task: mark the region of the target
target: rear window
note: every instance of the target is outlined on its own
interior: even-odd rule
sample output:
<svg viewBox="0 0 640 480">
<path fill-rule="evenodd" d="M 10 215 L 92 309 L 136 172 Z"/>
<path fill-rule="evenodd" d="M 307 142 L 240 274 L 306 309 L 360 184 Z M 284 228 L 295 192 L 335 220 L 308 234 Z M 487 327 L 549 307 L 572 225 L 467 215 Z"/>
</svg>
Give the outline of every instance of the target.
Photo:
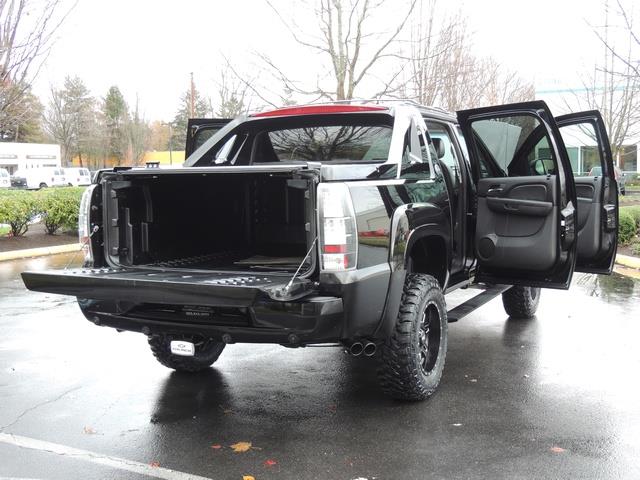
<svg viewBox="0 0 640 480">
<path fill-rule="evenodd" d="M 0 170 L 0 177 L 6 177 L 8 176 L 8 172 L 5 170 Z"/>
<path fill-rule="evenodd" d="M 387 126 L 324 126 L 278 130 L 268 132 L 268 138 L 279 161 L 289 161 L 296 160 L 320 162 L 332 162 L 385 161 L 388 156 L 392 133 L 392 128 Z"/>
<path fill-rule="evenodd" d="M 298 161 L 348 163 L 366 162 L 381 163 L 388 160 L 393 128 L 393 117 L 387 114 L 331 114 L 282 117 L 247 121 L 235 126 L 224 133 L 208 151 L 198 158 L 193 158 L 189 166 L 222 165 L 244 165 L 279 162 L 294 162 Z"/>
</svg>

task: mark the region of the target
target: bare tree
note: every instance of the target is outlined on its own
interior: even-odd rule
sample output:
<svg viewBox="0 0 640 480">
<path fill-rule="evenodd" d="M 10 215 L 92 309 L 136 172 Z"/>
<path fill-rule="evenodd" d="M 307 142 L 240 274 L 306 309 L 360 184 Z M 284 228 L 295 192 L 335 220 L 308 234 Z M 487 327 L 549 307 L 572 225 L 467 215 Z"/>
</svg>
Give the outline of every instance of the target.
<svg viewBox="0 0 640 480">
<path fill-rule="evenodd" d="M 127 121 L 126 128 L 129 144 L 129 157 L 134 165 L 138 165 L 141 161 L 150 144 L 151 130 L 148 122 L 143 117 L 139 110 L 139 100 L 137 95 L 136 100 L 135 108 L 131 116 Z"/>
<path fill-rule="evenodd" d="M 49 52 L 54 40 L 55 33 L 69 13 L 71 9 L 59 15 L 61 0 L 0 0 L 0 125 L 16 124 L 16 116 L 25 115 L 18 106 L 30 89 L 32 82 Z"/>
<path fill-rule="evenodd" d="M 438 0 L 428 0 L 427 2 L 421 1 L 416 8 L 418 21 L 412 25 L 409 60 L 410 66 L 409 79 L 403 93 L 421 103 L 427 105 L 439 106 L 451 111 L 479 106 L 530 100 L 535 97 L 535 90 L 532 83 L 522 79 L 519 75 L 504 68 L 491 57 L 479 57 L 473 53 L 472 40 L 467 33 L 466 19 L 461 11 L 447 17 L 438 17 Z"/>
<path fill-rule="evenodd" d="M 391 51 L 391 47 L 397 40 L 415 7 L 417 0 L 409 0 L 399 20 L 386 32 L 377 31 L 372 22 L 374 15 L 384 13 L 383 4 L 392 5 L 388 0 L 314 0 L 313 8 L 318 25 L 318 35 L 310 35 L 293 21 L 285 19 L 270 0 L 265 0 L 289 31 L 298 44 L 320 54 L 330 63 L 332 87 L 324 85 L 323 79 L 318 78 L 314 87 L 308 88 L 293 79 L 266 56 L 262 57 L 270 71 L 280 80 L 286 91 L 333 100 L 352 99 L 364 79 L 372 74 L 373 67 L 380 63 L 384 58 L 396 57 L 397 53 Z M 401 65 L 398 71 L 386 75 L 387 79 L 396 77 L 402 69 Z M 391 83 L 384 81 L 386 91 Z"/>
<path fill-rule="evenodd" d="M 616 13 L 620 21 L 622 29 L 626 32 L 628 48 L 621 52 L 616 47 L 615 43 L 609 40 L 608 29 L 608 12 L 609 8 L 608 0 L 605 4 L 607 23 L 605 31 L 602 32 L 594 28 L 594 32 L 610 55 L 614 57 L 625 66 L 625 70 L 616 73 L 623 75 L 632 75 L 640 78 L 640 29 L 634 21 L 633 10 L 628 9 L 620 0 L 616 0 Z"/>
<path fill-rule="evenodd" d="M 640 77 L 638 70 L 640 58 L 634 58 L 640 46 L 639 38 L 634 28 L 633 18 L 618 0 L 617 7 L 613 12 L 616 17 L 611 24 L 609 2 L 605 3 L 604 25 L 600 27 L 593 27 L 594 34 L 600 39 L 602 46 L 601 61 L 594 65 L 591 71 L 582 76 L 583 88 L 576 95 L 580 109 L 596 109 L 600 111 L 606 126 L 612 149 L 617 165 L 623 167 L 626 152 L 625 144 L 640 135 Z M 616 20 L 622 23 L 624 35 L 612 35 L 619 30 Z"/>
<path fill-rule="evenodd" d="M 249 82 L 242 81 L 227 64 L 226 68 L 220 71 L 217 83 L 217 109 L 211 106 L 211 110 L 215 116 L 222 118 L 233 118 L 243 113 L 247 112 L 249 108 L 248 101 Z"/>
<path fill-rule="evenodd" d="M 93 135 L 96 121 L 95 114 L 96 101 L 79 77 L 67 77 L 62 88 L 51 87 L 51 95 L 47 109 L 44 116 L 44 126 L 46 131 L 52 138 L 61 145 L 64 165 L 70 165 L 74 156 L 79 159 L 80 166 L 84 166 L 83 162 L 93 151 Z"/>
</svg>

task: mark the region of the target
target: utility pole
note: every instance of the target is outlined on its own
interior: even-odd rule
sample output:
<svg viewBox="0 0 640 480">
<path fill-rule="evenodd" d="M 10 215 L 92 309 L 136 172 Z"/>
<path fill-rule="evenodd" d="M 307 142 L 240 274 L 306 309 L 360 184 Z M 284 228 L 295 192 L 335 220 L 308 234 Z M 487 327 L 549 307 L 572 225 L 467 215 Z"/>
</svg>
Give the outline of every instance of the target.
<svg viewBox="0 0 640 480">
<path fill-rule="evenodd" d="M 195 116 L 195 89 L 193 73 L 192 71 L 190 74 L 191 79 L 190 86 L 190 118 L 194 118 Z"/>
</svg>

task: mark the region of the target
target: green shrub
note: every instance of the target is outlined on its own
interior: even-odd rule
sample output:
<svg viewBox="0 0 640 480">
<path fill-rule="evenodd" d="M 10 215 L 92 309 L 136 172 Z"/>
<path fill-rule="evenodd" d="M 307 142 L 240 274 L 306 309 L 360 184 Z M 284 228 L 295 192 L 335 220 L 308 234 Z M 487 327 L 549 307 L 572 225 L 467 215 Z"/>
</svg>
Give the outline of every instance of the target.
<svg viewBox="0 0 640 480">
<path fill-rule="evenodd" d="M 629 214 L 634 220 L 636 224 L 636 228 L 640 230 L 640 205 L 635 205 L 637 206 L 629 206 L 621 207 L 620 210 L 620 215 L 624 212 Z"/>
<path fill-rule="evenodd" d="M 28 231 L 29 223 L 39 212 L 39 208 L 37 200 L 33 192 L 27 191 L 7 191 L 0 194 L 0 224 L 8 224 L 10 227 L 10 234 L 13 236 L 19 236 L 23 235 Z"/>
<path fill-rule="evenodd" d="M 631 246 L 631 250 L 632 254 L 636 256 L 640 256 L 640 242 L 634 242 Z"/>
<path fill-rule="evenodd" d="M 42 215 L 42 221 L 48 234 L 54 235 L 60 228 L 69 229 L 77 229 L 79 209 L 81 198 L 84 188 L 71 187 L 69 188 L 58 188 L 42 190 L 36 193 L 39 198 L 39 210 Z"/>
<path fill-rule="evenodd" d="M 635 238 L 637 231 L 637 226 L 635 221 L 631 214 L 625 211 L 620 210 L 619 215 L 618 238 L 618 244 L 624 245 L 628 244 Z"/>
</svg>

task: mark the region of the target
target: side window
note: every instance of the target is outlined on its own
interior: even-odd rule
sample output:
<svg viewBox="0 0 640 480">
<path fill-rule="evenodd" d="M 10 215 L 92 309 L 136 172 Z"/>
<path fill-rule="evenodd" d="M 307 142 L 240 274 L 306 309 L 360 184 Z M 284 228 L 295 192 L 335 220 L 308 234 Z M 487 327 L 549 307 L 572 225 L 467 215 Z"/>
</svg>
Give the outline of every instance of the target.
<svg viewBox="0 0 640 480">
<path fill-rule="evenodd" d="M 478 120 L 472 123 L 471 127 L 473 132 L 480 163 L 479 168 L 481 178 L 499 176 L 524 176 L 553 175 L 557 173 L 557 161 L 552 152 L 545 128 L 535 116 L 524 114 L 515 116 L 508 116 L 487 120 Z"/>
<path fill-rule="evenodd" d="M 401 171 L 400 178 L 411 180 L 425 180 L 431 178 L 430 161 L 429 153 L 427 150 L 429 146 L 422 131 L 418 131 L 418 128 L 412 125 L 406 132 L 403 148 Z"/>
<path fill-rule="evenodd" d="M 574 177 L 583 176 L 598 176 L 602 175 L 602 158 L 598 146 L 598 139 L 593 123 L 583 123 L 563 126 L 559 129 L 564 142 L 571 165 Z"/>
<path fill-rule="evenodd" d="M 223 127 L 203 127 L 198 129 L 195 134 L 193 145 L 193 151 L 197 150 L 201 146 L 210 138 Z"/>
<path fill-rule="evenodd" d="M 461 164 L 456 154 L 449 132 L 445 126 L 437 123 L 427 123 L 427 127 L 432 140 L 432 148 L 433 158 L 437 158 L 439 163 L 447 170 L 445 174 L 448 174 L 451 180 L 453 188 L 457 190 L 461 181 Z"/>
</svg>

